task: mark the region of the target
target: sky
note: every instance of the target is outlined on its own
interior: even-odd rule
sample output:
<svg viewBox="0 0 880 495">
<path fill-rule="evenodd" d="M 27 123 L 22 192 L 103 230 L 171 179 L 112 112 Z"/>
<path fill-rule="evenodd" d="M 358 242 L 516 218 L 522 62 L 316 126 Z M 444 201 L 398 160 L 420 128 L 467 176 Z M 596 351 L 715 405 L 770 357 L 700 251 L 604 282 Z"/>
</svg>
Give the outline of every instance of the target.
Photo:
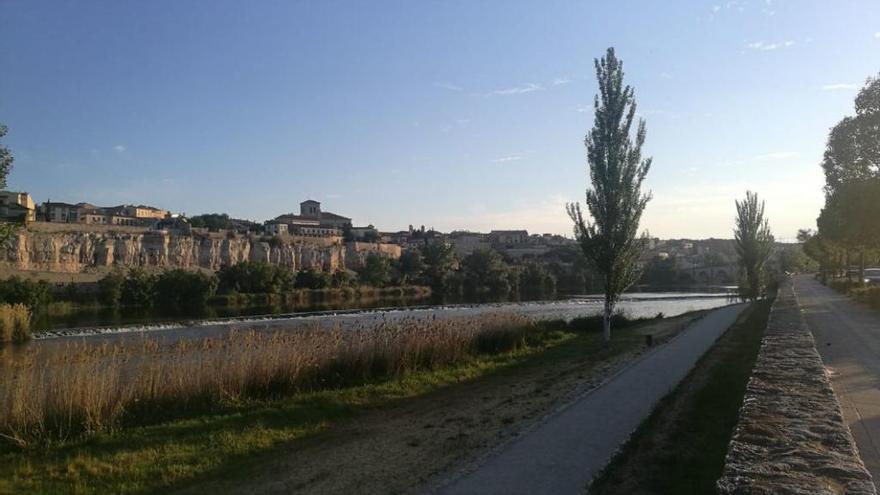
<svg viewBox="0 0 880 495">
<path fill-rule="evenodd" d="M 304 198 L 322 201 L 324 209 L 388 231 L 423 225 L 444 231 L 518 228 L 572 235 L 564 204 L 582 200 L 589 180 L 583 138 L 592 124 L 591 104 L 596 88 L 593 60 L 612 45 L 621 59 L 648 130 L 644 153 L 655 160 L 644 185 L 652 194 L 641 227 L 662 238 L 732 237 L 734 201 L 751 189 L 766 200 L 771 227 L 779 240 L 793 238 L 798 228 L 812 227 L 823 203 L 821 161 L 828 129 L 853 110 L 853 99 L 866 78 L 880 74 L 880 2 L 869 0 L 613 1 L 224 1 L 220 0 L 88 1 L 0 0 L 0 122 L 10 127 L 4 142 L 16 157 L 8 187 L 30 192 L 37 201 L 148 204 L 191 215 L 213 211 L 261 221 L 295 210 Z"/>
</svg>

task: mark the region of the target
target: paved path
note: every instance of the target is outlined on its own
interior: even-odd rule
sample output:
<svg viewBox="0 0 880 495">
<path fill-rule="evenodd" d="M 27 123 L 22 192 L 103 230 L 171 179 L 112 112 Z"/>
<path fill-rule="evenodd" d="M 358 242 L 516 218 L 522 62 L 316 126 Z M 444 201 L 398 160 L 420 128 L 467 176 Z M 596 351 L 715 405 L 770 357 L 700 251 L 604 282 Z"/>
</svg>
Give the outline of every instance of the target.
<svg viewBox="0 0 880 495">
<path fill-rule="evenodd" d="M 648 354 L 613 378 L 608 383 L 588 394 L 501 450 L 474 471 L 441 488 L 438 493 L 446 495 L 477 494 L 579 494 L 591 479 L 610 459 L 614 453 L 628 438 L 631 433 L 651 412 L 656 403 L 682 380 L 698 360 L 737 318 L 745 306 L 737 305 L 716 310 L 694 323 L 675 339 Z"/>
<path fill-rule="evenodd" d="M 831 371 L 832 385 L 839 399 L 847 422 L 852 432 L 864 463 L 874 479 L 880 479 L 880 399 L 880 314 L 824 286 L 807 275 L 796 278 L 796 290 L 808 326 L 813 333 L 819 351 L 824 363 Z"/>
</svg>

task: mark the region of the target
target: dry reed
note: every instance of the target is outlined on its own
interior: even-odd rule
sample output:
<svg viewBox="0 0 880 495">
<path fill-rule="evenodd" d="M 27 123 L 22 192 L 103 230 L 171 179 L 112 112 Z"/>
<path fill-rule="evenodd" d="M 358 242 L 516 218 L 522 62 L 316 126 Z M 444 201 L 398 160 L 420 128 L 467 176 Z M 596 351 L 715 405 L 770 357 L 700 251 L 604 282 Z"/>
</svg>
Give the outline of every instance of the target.
<svg viewBox="0 0 880 495">
<path fill-rule="evenodd" d="M 188 414 L 204 412 L 220 404 L 251 398 L 276 398 L 301 392 L 358 384 L 373 380 L 397 377 L 416 370 L 431 369 L 456 363 L 476 354 L 505 352 L 525 345 L 539 326 L 522 316 L 494 315 L 469 318 L 427 320 L 411 318 L 351 329 L 315 327 L 285 331 L 234 331 L 222 337 L 164 343 L 151 338 L 110 345 L 73 344 L 47 352 L 36 345 L 24 356 L 0 368 L 0 437 L 22 446 L 40 441 L 63 440 L 133 424 L 146 424 Z"/>
<path fill-rule="evenodd" d="M 24 341 L 30 338 L 30 313 L 26 305 L 22 304 L 0 304 L 0 342 L 19 342 Z"/>
</svg>

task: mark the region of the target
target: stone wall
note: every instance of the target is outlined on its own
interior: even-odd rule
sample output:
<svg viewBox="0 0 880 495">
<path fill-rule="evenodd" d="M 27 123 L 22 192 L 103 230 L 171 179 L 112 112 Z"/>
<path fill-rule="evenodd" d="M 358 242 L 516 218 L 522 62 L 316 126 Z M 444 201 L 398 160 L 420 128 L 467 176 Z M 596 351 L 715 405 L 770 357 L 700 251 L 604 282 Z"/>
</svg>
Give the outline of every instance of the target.
<svg viewBox="0 0 880 495">
<path fill-rule="evenodd" d="M 805 324 L 791 286 L 787 285 L 781 288 L 772 309 L 765 336 L 743 402 L 738 423 L 730 445 L 722 478 L 717 482 L 718 494 L 876 494 L 870 475 L 861 460 L 851 433 L 846 423 L 811 334 Z"/>
</svg>

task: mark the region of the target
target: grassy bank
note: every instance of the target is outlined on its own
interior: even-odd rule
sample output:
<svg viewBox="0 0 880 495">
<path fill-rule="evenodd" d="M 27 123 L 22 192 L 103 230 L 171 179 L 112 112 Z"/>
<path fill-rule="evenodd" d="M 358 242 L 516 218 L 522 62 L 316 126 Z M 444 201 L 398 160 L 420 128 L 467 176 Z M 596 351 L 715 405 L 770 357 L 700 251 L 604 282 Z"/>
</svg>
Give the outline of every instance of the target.
<svg viewBox="0 0 880 495">
<path fill-rule="evenodd" d="M 498 319 L 482 322 L 481 331 L 468 330 L 474 325 L 449 324 L 443 338 L 434 336 L 443 328 L 423 326 L 418 340 L 403 338 L 402 344 L 385 345 L 392 336 L 400 343 L 400 335 L 385 329 L 365 347 L 383 352 L 335 354 L 361 357 L 324 368 L 323 380 L 315 375 L 291 395 L 284 395 L 285 388 L 266 388 L 272 381 L 259 380 L 255 394 L 241 393 L 217 397 L 211 405 L 191 403 L 189 414 L 178 413 L 155 424 L 116 422 L 113 428 L 96 428 L 87 436 L 73 436 L 63 439 L 42 432 L 39 440 L 23 447 L 7 443 L 0 454 L 0 493 L 125 493 L 157 491 L 206 476 L 244 476 L 271 456 L 274 449 L 322 431 L 357 413 L 414 398 L 460 382 L 481 378 L 526 364 L 576 354 L 578 359 L 603 359 L 642 344 L 642 337 L 621 331 L 610 349 L 600 344 L 598 319 L 537 325 Z M 460 353 L 454 360 L 443 356 L 422 342 L 447 342 L 451 339 Z M 186 382 L 186 373 L 147 379 L 158 390 L 177 386 L 158 383 Z M 174 349 L 154 350 L 153 354 L 178 355 Z M 118 353 L 108 348 L 101 353 L 105 359 Z M 207 375 L 224 374 L 219 368 L 209 368 Z M 71 363 L 86 358 L 81 354 L 72 354 Z M 113 384 L 117 380 L 105 378 L 97 381 Z M 247 336 L 248 345 L 255 345 L 254 336 Z M 215 355 L 229 356 L 228 347 Z M 265 347 L 252 354 L 264 356 Z M 69 375 L 66 385 L 76 384 Z M 308 352 L 329 344 L 325 341 Z M 141 406 L 140 412 L 155 411 Z M 238 361 L 228 367 L 238 369 Z M 200 373 L 201 380 L 210 378 Z"/>
<path fill-rule="evenodd" d="M 736 424 L 745 389 L 754 365 L 767 322 L 771 301 L 760 301 L 748 308 L 736 323 L 700 361 L 682 383 L 660 403 L 648 419 L 636 430 L 631 439 L 594 482 L 589 491 L 593 495 L 629 494 L 715 494 L 715 482 L 721 475 L 729 442 Z"/>
</svg>

